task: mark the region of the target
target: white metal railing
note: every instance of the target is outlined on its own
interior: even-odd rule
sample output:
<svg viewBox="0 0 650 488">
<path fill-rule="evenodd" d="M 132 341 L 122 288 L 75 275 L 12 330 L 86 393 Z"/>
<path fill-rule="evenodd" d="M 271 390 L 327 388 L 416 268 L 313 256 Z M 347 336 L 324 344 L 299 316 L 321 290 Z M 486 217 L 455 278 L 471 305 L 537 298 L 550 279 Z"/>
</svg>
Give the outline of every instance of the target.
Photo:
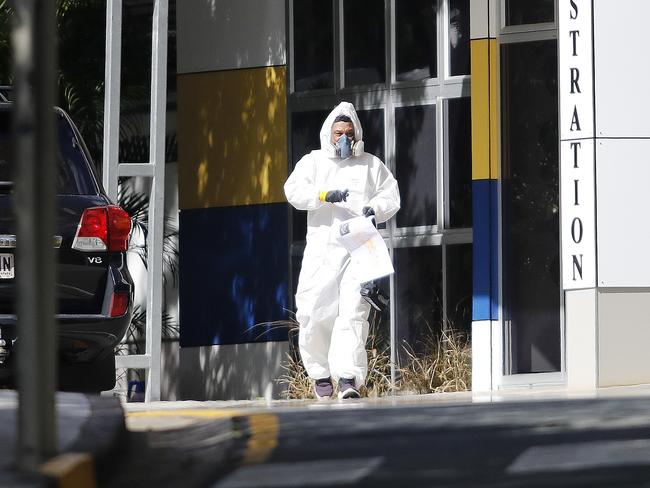
<svg viewBox="0 0 650 488">
<path fill-rule="evenodd" d="M 147 238 L 148 253 L 147 258 L 148 281 L 145 344 L 145 355 L 116 356 L 116 368 L 133 368 L 146 370 L 145 402 L 160 400 L 162 304 L 162 265 L 164 222 L 165 131 L 166 108 L 168 0 L 154 0 L 152 24 L 152 65 L 149 163 L 140 164 L 122 163 L 118 162 L 119 144 L 122 7 L 122 0 L 107 0 L 106 36 L 105 97 L 103 159 L 103 185 L 110 198 L 117 202 L 118 179 L 122 176 L 152 177 L 149 205 L 149 230 Z"/>
</svg>

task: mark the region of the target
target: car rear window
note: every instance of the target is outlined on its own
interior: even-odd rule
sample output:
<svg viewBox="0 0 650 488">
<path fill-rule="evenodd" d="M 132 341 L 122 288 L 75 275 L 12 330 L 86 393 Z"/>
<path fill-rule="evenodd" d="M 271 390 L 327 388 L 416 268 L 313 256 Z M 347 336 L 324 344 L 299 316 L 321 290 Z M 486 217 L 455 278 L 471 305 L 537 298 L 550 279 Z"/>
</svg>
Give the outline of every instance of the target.
<svg viewBox="0 0 650 488">
<path fill-rule="evenodd" d="M 62 114 L 56 114 L 59 151 L 57 161 L 57 193 L 61 195 L 93 195 L 98 193 L 94 178 L 75 133 L 68 121 Z M 0 193 L 10 193 L 13 187 L 14 171 L 12 160 L 11 127 L 11 112 L 3 109 L 0 113 Z"/>
</svg>

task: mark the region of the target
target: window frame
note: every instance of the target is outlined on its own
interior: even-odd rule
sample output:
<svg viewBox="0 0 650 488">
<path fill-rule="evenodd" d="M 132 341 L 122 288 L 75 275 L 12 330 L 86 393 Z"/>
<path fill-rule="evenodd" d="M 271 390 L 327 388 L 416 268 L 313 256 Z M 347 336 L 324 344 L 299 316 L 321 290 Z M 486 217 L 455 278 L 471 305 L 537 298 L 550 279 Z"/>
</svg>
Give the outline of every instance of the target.
<svg viewBox="0 0 650 488">
<path fill-rule="evenodd" d="M 544 22 L 528 24 L 512 25 L 507 25 L 506 20 L 506 0 L 500 0 L 499 5 L 499 29 L 501 35 L 518 34 L 531 34 L 529 33 L 537 34 L 541 32 L 548 31 L 557 32 L 557 1 L 554 1 L 554 18 L 553 22 Z"/>
<path fill-rule="evenodd" d="M 534 385 L 559 386 L 566 384 L 566 345 L 565 308 L 565 297 L 562 289 L 560 289 L 560 330 L 561 366 L 560 371 L 543 373 L 512 373 L 513 344 L 512 339 L 511 323 L 505 320 L 503 307 L 504 295 L 503 265 L 504 261 L 503 242 L 503 197 L 502 176 L 500 172 L 497 185 L 497 211 L 498 219 L 497 224 L 498 246 L 497 252 L 499 257 L 498 272 L 498 320 L 501 336 L 498 340 L 501 344 L 501 369 L 494 372 L 496 384 L 505 387 L 518 387 L 524 385 L 530 386 Z M 540 41 L 557 39 L 558 1 L 554 0 L 554 21 L 550 23 L 527 24 L 516 26 L 505 26 L 505 0 L 501 0 L 496 4 L 499 11 L 500 26 L 497 41 L 497 65 L 496 70 L 499 75 L 499 81 L 497 93 L 498 118 L 497 122 L 501 137 L 503 129 L 503 119 L 501 99 L 502 82 L 500 78 L 501 68 L 501 47 L 508 44 Z M 497 152 L 500 170 L 502 172 L 502 142 L 499 141 Z M 560 252 L 560 267 L 562 257 Z M 561 251 L 561 240 L 559 244 Z"/>
</svg>

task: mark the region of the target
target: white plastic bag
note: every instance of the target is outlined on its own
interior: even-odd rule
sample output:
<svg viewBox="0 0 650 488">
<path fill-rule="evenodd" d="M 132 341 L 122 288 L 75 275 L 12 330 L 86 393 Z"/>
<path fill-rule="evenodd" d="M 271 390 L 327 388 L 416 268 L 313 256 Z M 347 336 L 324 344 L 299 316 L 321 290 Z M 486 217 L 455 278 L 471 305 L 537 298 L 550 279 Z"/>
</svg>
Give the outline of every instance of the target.
<svg viewBox="0 0 650 488">
<path fill-rule="evenodd" d="M 363 217 L 356 217 L 340 223 L 336 238 L 346 249 L 350 254 L 353 265 L 357 268 L 355 273 L 361 283 L 363 283 L 386 276 L 394 273 L 393 265 L 387 248 L 381 236 L 373 224 L 371 219 Z"/>
</svg>

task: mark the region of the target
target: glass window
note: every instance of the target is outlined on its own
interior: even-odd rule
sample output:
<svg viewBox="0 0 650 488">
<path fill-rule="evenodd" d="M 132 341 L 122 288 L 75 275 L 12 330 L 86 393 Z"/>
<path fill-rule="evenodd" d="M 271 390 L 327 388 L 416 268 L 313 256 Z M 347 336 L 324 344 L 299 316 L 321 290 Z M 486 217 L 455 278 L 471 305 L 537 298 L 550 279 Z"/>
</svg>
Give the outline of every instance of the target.
<svg viewBox="0 0 650 488">
<path fill-rule="evenodd" d="M 57 168 L 55 176 L 57 193 L 61 195 L 96 195 L 98 191 L 93 173 L 77 136 L 65 117 L 57 114 L 56 118 L 59 153 L 56 159 Z M 14 176 L 11 131 L 11 112 L 3 109 L 0 113 L 0 183 L 0 193 L 7 194 L 13 192 L 13 180 Z"/>
<path fill-rule="evenodd" d="M 469 333 L 471 331 L 472 311 L 472 244 L 462 244 L 460 245 L 450 245 L 446 247 L 446 258 L 447 306 L 446 310 L 448 325 L 456 330 Z"/>
<path fill-rule="evenodd" d="M 291 114 L 291 126 L 292 134 L 291 143 L 292 155 L 291 170 L 300 159 L 306 154 L 315 149 L 320 149 L 320 131 L 323 123 L 329 112 L 327 111 L 308 111 L 304 112 L 295 112 Z M 292 219 L 292 227 L 293 241 L 304 241 L 306 236 L 307 222 L 307 212 L 293 209 L 291 209 Z"/>
<path fill-rule="evenodd" d="M 347 86 L 381 83 L 385 83 L 385 25 L 384 2 L 375 0 L 344 0 L 344 62 L 345 84 Z"/>
<path fill-rule="evenodd" d="M 385 163 L 384 124 L 384 109 L 372 109 L 370 110 L 361 110 L 357 112 L 363 129 L 364 151 L 375 155 Z M 386 229 L 386 221 L 377 225 L 378 229 Z"/>
<path fill-rule="evenodd" d="M 449 25 L 450 75 L 453 76 L 470 74 L 470 31 L 469 0 L 449 0 Z"/>
<path fill-rule="evenodd" d="M 559 203 L 557 59 L 556 40 L 503 44 L 501 56 L 502 63 L 503 137 L 502 193 L 503 291 L 504 318 L 509 327 L 512 352 L 510 373 L 530 373 L 560 371 L 561 365 L 559 259 Z"/>
<path fill-rule="evenodd" d="M 448 99 L 448 143 L 449 167 L 448 184 L 449 218 L 448 227 L 453 228 L 472 227 L 472 186 L 471 149 L 471 107 L 470 98 Z"/>
<path fill-rule="evenodd" d="M 505 17 L 506 25 L 509 26 L 553 22 L 554 20 L 554 0 L 505 0 Z"/>
<path fill-rule="evenodd" d="M 293 3 L 294 44 L 293 48 L 294 58 L 293 69 L 295 90 L 298 91 L 333 88 L 334 84 L 334 77 L 333 62 L 334 58 L 333 35 L 333 1 L 319 0 L 300 0 Z"/>
<path fill-rule="evenodd" d="M 58 119 L 58 134 L 59 156 L 57 177 L 57 190 L 59 194 L 80 195 L 88 195 L 97 193 L 90 167 L 84 153 L 78 138 L 73 129 L 65 118 L 61 116 Z"/>
<path fill-rule="evenodd" d="M 396 81 L 419 80 L 437 77 L 437 0 L 395 0 L 395 14 L 396 36 L 395 40 L 396 52 Z"/>
<path fill-rule="evenodd" d="M 294 30 L 293 45 L 290 50 L 295 92 L 289 94 L 288 106 L 291 113 L 290 168 L 307 152 L 320 146 L 319 133 L 323 121 L 331 108 L 343 99 L 354 103 L 364 130 L 364 150 L 379 157 L 393 172 L 400 188 L 401 209 L 388 225 L 381 223 L 382 234 L 399 247 L 394 248 L 395 279 L 381 279 L 385 292 L 393 296 L 390 306 L 380 317 L 369 316 L 374 337 L 383 345 L 389 343 L 391 327 L 397 332 L 395 347 L 400 359 L 404 359 L 404 345 L 423 353 L 423 341 L 441 332 L 444 316 L 461 333 L 471 330 L 472 260 L 472 234 L 468 231 L 446 233 L 451 229 L 472 229 L 472 205 L 470 100 L 463 90 L 470 72 L 469 0 L 291 0 L 287 4 Z M 291 264 L 294 289 L 297 284 L 306 227 L 306 212 L 292 210 Z M 441 113 L 436 106 L 439 99 L 443 101 Z M 444 54 L 445 72 L 439 70 Z M 453 233 L 453 245 L 446 237 Z M 394 79 L 386 79 L 392 70 Z M 444 223 L 437 219 L 444 214 Z"/>
<path fill-rule="evenodd" d="M 401 199 L 401 208 L 396 217 L 397 227 L 405 227 L 435 225 L 437 221 L 436 162 L 436 105 L 398 107 L 395 111 L 395 138 L 396 177 L 400 189 Z"/>
<path fill-rule="evenodd" d="M 363 131 L 364 147 L 365 151 L 374 155 L 385 162 L 384 155 L 385 155 L 384 146 L 384 113 L 383 109 L 374 109 L 370 110 L 359 110 L 357 113 L 359 117 Z"/>
<path fill-rule="evenodd" d="M 291 118 L 292 137 L 291 141 L 292 157 L 292 167 L 306 154 L 315 149 L 320 149 L 320 133 L 323 123 L 330 112 L 326 110 L 298 112 L 292 113 Z"/>
<path fill-rule="evenodd" d="M 14 178 L 12 161 L 13 157 L 12 152 L 13 151 L 11 138 L 12 124 L 11 116 L 10 112 L 4 110 L 0 112 L 0 193 L 9 193 L 12 191 Z"/>
<path fill-rule="evenodd" d="M 442 250 L 440 246 L 430 247 L 398 248 L 394 250 L 395 276 L 396 317 L 396 327 L 397 343 L 400 357 L 404 358 L 403 346 L 408 345 L 417 351 L 422 345 L 421 340 L 432 331 L 440 330 L 442 319 Z"/>
</svg>

